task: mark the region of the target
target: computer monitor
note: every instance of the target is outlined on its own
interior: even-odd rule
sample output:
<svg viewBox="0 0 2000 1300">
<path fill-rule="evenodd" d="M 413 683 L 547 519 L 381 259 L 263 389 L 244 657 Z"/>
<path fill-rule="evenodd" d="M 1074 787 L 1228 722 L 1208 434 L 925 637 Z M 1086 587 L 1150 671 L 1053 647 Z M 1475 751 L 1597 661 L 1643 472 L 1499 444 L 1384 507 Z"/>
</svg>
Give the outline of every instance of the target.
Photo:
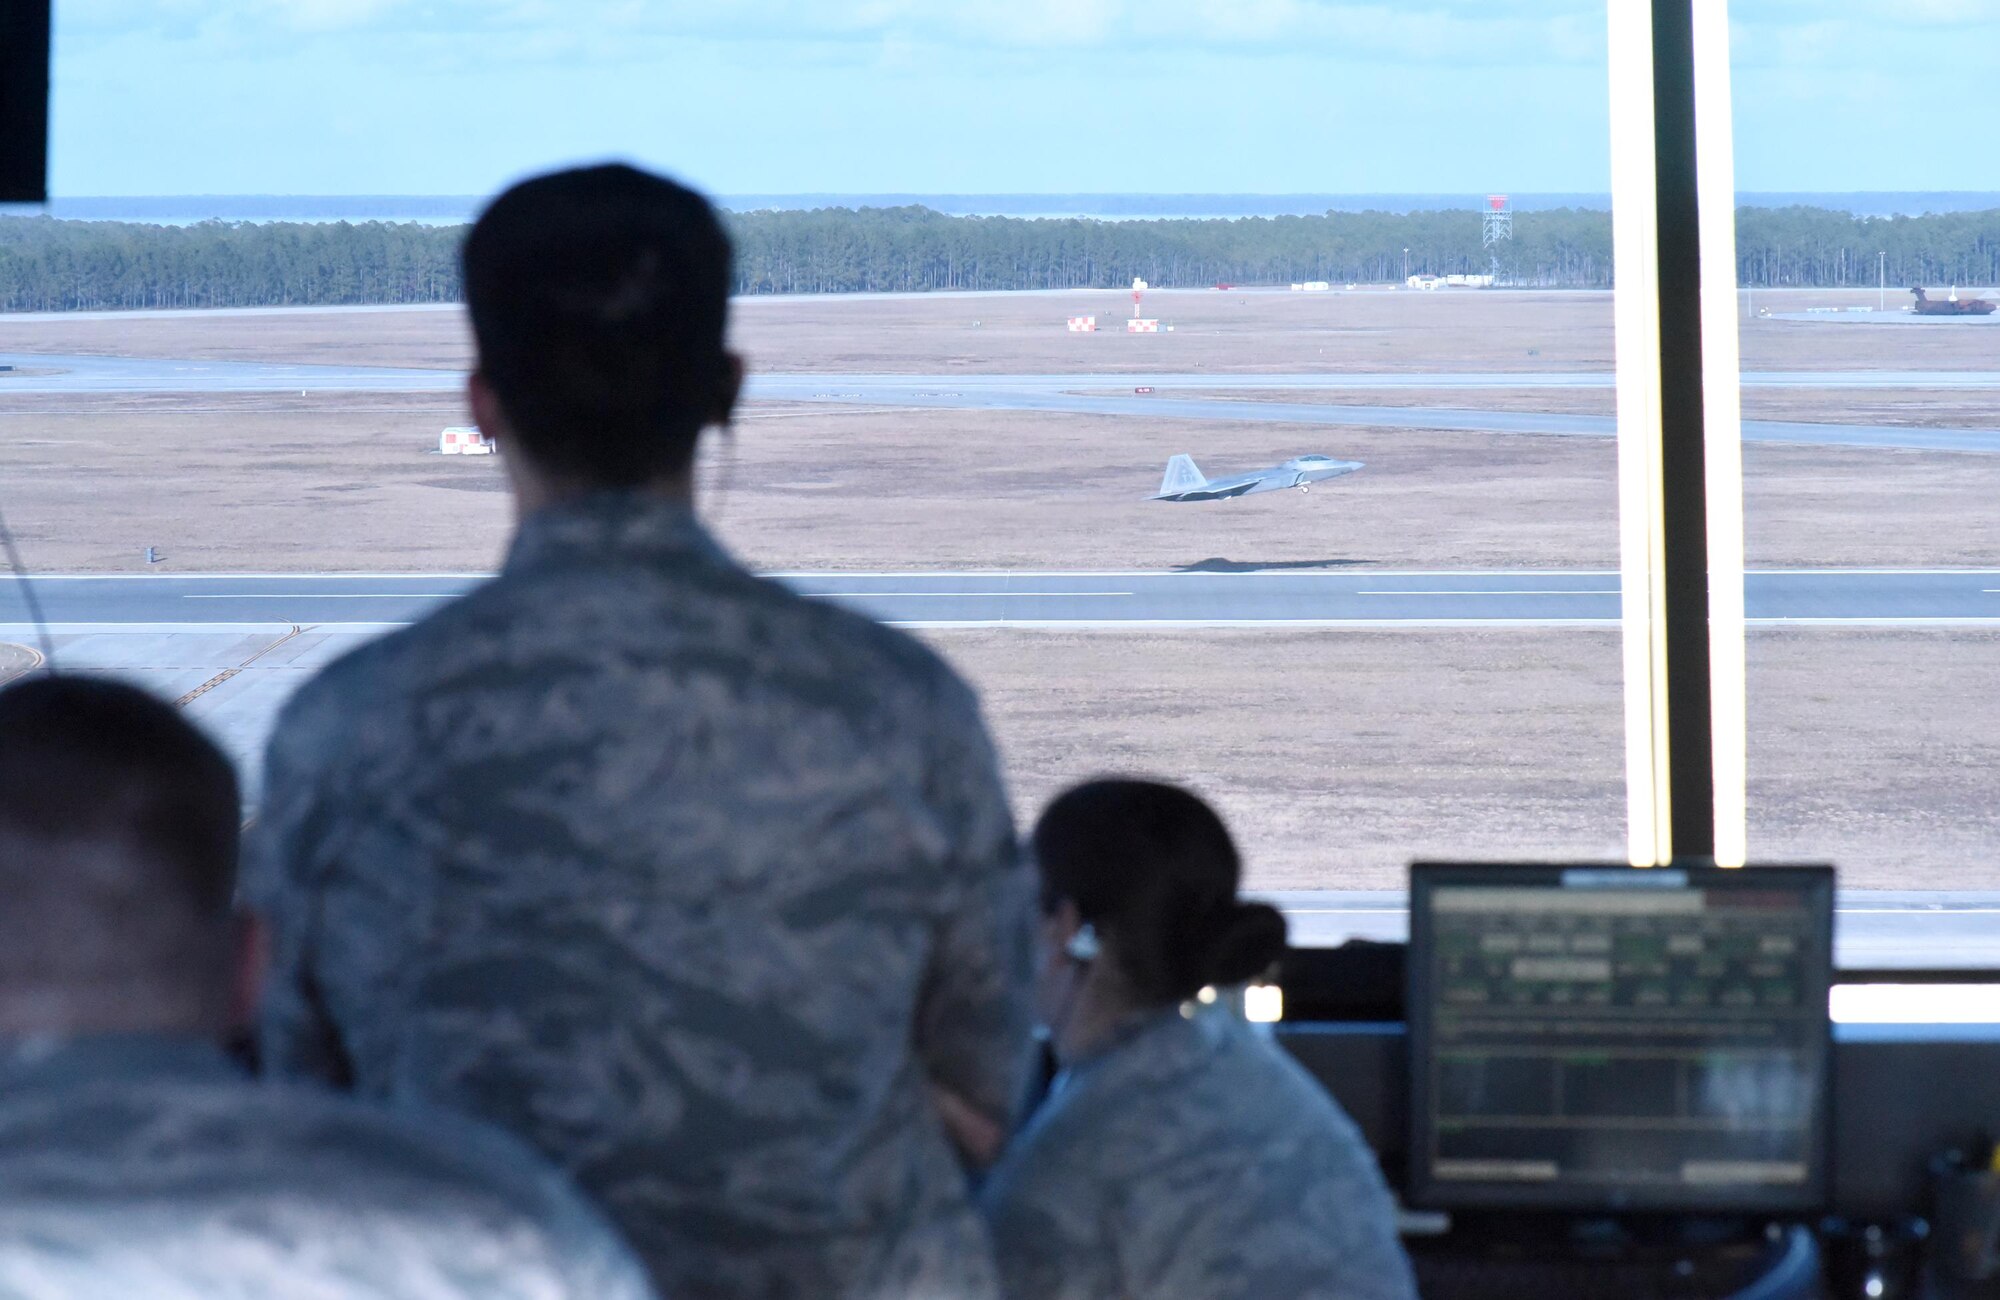
<svg viewBox="0 0 2000 1300">
<path fill-rule="evenodd" d="M 1412 1090 L 1409 1201 L 1425 1208 L 1499 1207 L 1600 1212 L 1792 1213 L 1822 1207 L 1828 1194 L 1832 870 L 1825 867 L 1698 869 L 1423 863 L 1412 867 L 1407 988 Z"/>
</svg>

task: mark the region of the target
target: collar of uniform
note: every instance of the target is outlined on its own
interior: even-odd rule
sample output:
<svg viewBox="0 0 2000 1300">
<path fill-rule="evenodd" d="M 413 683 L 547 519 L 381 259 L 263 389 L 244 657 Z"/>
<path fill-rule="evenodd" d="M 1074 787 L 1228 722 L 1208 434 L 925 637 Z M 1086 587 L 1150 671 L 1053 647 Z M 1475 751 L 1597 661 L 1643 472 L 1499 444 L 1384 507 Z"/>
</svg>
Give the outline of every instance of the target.
<svg viewBox="0 0 2000 1300">
<path fill-rule="evenodd" d="M 727 562 L 726 554 L 696 517 L 690 505 L 638 490 L 604 490 L 545 506 L 521 522 L 502 571 L 511 574 L 616 556 L 700 562 Z"/>
<path fill-rule="evenodd" d="M 197 1038 L 133 1033 L 66 1036 L 34 1035 L 0 1038 L 0 1091 L 25 1086 L 73 1086 L 97 1082 L 203 1081 L 242 1077 L 221 1046 Z"/>
<path fill-rule="evenodd" d="M 1192 1018 L 1184 1012 L 1182 1003 L 1166 1008 L 1150 1008 L 1133 1014 L 1122 1021 L 1100 1042 L 1068 1063 L 1064 1072 L 1079 1078 L 1094 1072 L 1107 1062 L 1125 1055 L 1132 1049 L 1147 1045 L 1179 1040 L 1199 1033 L 1197 1016 Z"/>
</svg>

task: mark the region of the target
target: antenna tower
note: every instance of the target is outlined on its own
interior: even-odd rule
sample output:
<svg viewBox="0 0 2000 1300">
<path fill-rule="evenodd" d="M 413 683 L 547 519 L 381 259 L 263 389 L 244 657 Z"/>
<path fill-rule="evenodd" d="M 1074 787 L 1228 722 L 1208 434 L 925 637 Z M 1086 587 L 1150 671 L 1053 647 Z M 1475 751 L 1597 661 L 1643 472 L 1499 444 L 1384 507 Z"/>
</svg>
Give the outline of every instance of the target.
<svg viewBox="0 0 2000 1300">
<path fill-rule="evenodd" d="M 1497 246 L 1503 241 L 1511 240 L 1513 232 L 1513 216 L 1507 195 L 1497 194 L 1487 196 L 1487 208 L 1483 214 L 1482 227 L 1482 246 L 1489 256 L 1490 272 L 1496 285 L 1500 278 L 1500 265 Z"/>
</svg>

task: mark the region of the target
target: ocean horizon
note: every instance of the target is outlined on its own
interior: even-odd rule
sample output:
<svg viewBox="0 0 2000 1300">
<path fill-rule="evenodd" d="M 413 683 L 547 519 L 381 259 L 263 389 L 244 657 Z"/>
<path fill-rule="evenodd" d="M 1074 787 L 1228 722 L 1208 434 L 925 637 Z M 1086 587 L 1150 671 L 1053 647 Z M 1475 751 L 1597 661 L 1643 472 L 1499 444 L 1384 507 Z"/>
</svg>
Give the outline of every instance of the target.
<svg viewBox="0 0 2000 1300">
<path fill-rule="evenodd" d="M 1230 219 L 1370 211 L 1398 212 L 1484 210 L 1488 196 L 1468 193 L 1246 194 L 1129 193 L 958 194 L 810 193 L 717 195 L 717 205 L 735 212 L 872 207 L 922 206 L 952 216 L 1001 216 L 1028 219 L 1086 218 L 1106 220 Z M 486 196 L 458 195 L 158 195 L 61 197 L 41 206 L 0 207 L 0 215 L 48 215 L 60 219 L 182 225 L 211 220 L 231 222 L 410 222 L 429 225 L 459 225 L 474 219 Z M 1875 218 L 2000 209 L 2000 191 L 1771 192 L 1745 191 L 1738 195 L 1739 207 L 1813 206 Z M 1603 211 L 1611 207 L 1608 193 L 1552 192 L 1511 194 L 1510 206 L 1518 213 L 1574 208 Z"/>
</svg>

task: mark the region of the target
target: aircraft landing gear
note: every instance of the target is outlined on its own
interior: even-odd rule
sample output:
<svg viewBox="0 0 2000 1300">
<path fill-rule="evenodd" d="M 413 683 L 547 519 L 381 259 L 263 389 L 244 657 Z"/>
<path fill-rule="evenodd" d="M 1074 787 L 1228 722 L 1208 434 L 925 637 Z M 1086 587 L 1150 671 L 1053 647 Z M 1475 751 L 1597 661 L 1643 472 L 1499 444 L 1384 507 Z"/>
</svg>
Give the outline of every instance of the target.
<svg viewBox="0 0 2000 1300">
<path fill-rule="evenodd" d="M 1297 490 L 1303 493 L 1309 492 L 1309 484 L 1300 483 L 1302 484 L 1297 485 Z"/>
</svg>

